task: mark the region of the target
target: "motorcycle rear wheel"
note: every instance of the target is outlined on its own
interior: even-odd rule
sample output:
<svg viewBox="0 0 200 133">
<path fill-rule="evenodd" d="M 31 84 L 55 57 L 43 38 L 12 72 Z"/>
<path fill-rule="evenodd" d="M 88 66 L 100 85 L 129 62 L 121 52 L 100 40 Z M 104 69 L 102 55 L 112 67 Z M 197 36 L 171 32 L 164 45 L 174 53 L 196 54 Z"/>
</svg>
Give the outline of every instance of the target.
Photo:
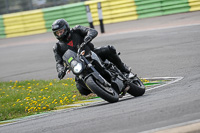
<svg viewBox="0 0 200 133">
<path fill-rule="evenodd" d="M 108 88 L 111 89 L 113 90 L 113 93 L 108 92 L 104 89 L 106 88 L 103 88 L 103 85 L 99 86 L 101 85 L 98 85 L 97 81 L 94 80 L 92 76 L 89 76 L 86 80 L 86 84 L 89 89 L 90 87 L 90 91 L 91 90 L 100 97 L 105 100 L 109 102 L 110 103 L 118 102 L 119 98 L 119 96 L 116 91 L 112 88 Z"/>
<path fill-rule="evenodd" d="M 134 81 L 131 83 L 130 84 L 130 88 L 127 92 L 133 96 L 135 97 L 142 96 L 145 92 L 145 87 L 141 80 L 137 77 L 134 77 Z"/>
</svg>

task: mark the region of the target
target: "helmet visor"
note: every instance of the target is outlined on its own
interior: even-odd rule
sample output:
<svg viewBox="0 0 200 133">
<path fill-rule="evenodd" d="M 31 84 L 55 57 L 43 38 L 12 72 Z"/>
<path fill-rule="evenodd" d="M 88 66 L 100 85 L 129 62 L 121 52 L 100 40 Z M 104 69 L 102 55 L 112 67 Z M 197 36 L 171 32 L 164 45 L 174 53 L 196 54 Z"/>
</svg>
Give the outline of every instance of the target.
<svg viewBox="0 0 200 133">
<path fill-rule="evenodd" d="M 62 36 L 64 34 L 65 30 L 64 27 L 63 29 L 58 30 L 54 33 L 59 37 Z"/>
<path fill-rule="evenodd" d="M 67 34 L 66 26 L 63 26 L 62 28 L 55 30 L 54 31 L 54 35 L 58 38 L 62 37 L 63 36 L 65 35 L 63 34 Z"/>
</svg>

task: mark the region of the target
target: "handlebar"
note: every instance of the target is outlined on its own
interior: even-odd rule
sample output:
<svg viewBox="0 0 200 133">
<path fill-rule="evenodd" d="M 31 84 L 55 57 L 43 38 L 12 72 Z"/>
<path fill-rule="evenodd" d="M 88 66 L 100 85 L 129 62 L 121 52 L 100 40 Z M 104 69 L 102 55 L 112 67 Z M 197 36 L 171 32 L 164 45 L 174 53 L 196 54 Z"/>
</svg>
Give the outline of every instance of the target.
<svg viewBox="0 0 200 133">
<path fill-rule="evenodd" d="M 78 49 L 77 55 L 78 53 L 80 56 L 81 52 L 81 48 L 85 46 L 86 44 L 87 43 L 83 42 Z"/>
</svg>

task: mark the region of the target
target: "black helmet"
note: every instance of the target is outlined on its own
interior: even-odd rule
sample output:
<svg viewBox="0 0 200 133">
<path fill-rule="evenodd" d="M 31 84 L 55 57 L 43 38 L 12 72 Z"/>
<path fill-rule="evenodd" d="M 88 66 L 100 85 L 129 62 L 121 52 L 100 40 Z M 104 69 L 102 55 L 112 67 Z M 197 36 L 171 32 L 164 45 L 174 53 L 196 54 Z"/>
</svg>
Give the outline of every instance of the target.
<svg viewBox="0 0 200 133">
<path fill-rule="evenodd" d="M 60 39 L 58 40 L 66 38 L 69 36 L 70 29 L 69 25 L 67 21 L 63 19 L 58 19 L 54 21 L 52 25 L 52 30 L 57 39 Z"/>
</svg>

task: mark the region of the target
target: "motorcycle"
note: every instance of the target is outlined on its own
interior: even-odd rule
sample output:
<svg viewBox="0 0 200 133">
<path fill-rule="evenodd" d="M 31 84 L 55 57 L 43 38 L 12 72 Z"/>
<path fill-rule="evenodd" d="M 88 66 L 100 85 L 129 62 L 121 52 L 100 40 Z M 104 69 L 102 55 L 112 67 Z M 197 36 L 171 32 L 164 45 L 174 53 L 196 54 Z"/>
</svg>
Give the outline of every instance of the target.
<svg viewBox="0 0 200 133">
<path fill-rule="evenodd" d="M 86 43 L 82 43 L 80 48 L 79 48 L 77 53 L 69 49 L 64 53 L 63 57 L 62 57 L 65 62 L 66 66 L 68 66 L 68 70 L 72 71 L 74 75 L 78 76 L 85 84 L 88 88 L 90 90 L 98 96 L 107 101 L 111 103 L 117 102 L 119 99 L 123 97 L 127 93 L 135 97 L 142 96 L 145 92 L 145 87 L 141 80 L 138 78 L 136 74 L 131 73 L 128 75 L 121 72 L 114 64 L 107 60 L 103 61 L 92 51 L 89 52 L 89 54 L 85 55 L 85 51 L 81 49 L 85 44 Z"/>
</svg>

